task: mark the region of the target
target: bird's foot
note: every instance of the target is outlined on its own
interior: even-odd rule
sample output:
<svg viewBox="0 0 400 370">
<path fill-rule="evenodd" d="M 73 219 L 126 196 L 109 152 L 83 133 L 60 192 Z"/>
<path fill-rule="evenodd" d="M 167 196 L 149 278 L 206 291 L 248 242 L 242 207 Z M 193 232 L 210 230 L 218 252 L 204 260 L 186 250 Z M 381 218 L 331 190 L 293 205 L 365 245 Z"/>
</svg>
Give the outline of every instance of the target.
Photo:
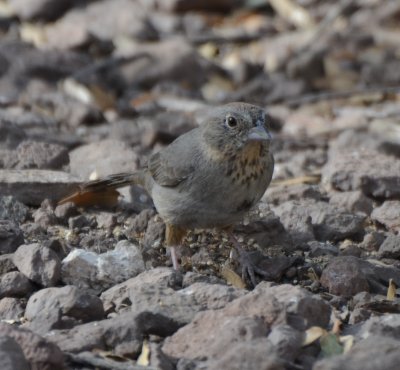
<svg viewBox="0 0 400 370">
<path fill-rule="evenodd" d="M 252 252 L 248 252 L 242 249 L 241 251 L 237 250 L 239 257 L 239 261 L 241 265 L 241 274 L 242 280 L 250 282 L 251 286 L 255 287 L 259 282 L 256 277 L 256 274 L 264 278 L 269 278 L 269 273 L 261 268 L 257 266 L 256 262 L 254 260 Z"/>
<path fill-rule="evenodd" d="M 241 267 L 241 275 L 243 282 L 249 282 L 253 288 L 258 284 L 256 273 L 264 278 L 269 278 L 269 273 L 263 269 L 257 266 L 257 262 L 254 258 L 254 253 L 252 252 L 245 251 L 241 246 L 237 239 L 231 234 L 229 234 L 229 238 L 238 254 L 238 259 L 240 263 Z"/>
</svg>

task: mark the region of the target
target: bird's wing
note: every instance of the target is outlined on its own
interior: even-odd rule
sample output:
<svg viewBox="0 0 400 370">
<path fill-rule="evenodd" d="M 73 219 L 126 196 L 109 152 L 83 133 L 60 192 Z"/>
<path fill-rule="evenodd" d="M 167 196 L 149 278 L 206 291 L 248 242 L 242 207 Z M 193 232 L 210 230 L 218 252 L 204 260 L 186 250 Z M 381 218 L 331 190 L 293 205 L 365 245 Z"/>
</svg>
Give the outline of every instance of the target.
<svg viewBox="0 0 400 370">
<path fill-rule="evenodd" d="M 148 169 L 152 177 L 159 185 L 167 187 L 174 187 L 185 181 L 196 169 L 196 162 L 198 145 L 196 145 L 198 135 L 193 130 L 188 133 L 180 137 L 167 147 L 151 156 L 148 163 Z"/>
</svg>

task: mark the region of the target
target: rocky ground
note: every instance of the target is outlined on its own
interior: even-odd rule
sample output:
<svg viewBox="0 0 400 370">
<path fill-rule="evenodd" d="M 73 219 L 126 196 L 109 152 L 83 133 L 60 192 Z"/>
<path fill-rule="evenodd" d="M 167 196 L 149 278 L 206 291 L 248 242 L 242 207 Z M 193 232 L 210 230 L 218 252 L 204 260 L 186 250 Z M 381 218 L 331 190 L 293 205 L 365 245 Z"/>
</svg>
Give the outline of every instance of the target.
<svg viewBox="0 0 400 370">
<path fill-rule="evenodd" d="M 400 235 L 400 29 L 400 5 L 399 1 L 247 0 L 188 1 L 107 0 L 91 1 L 59 0 L 2 0 L 0 4 L 0 369 L 182 369 L 256 369 L 271 370 L 398 369 L 400 358 Z M 244 100 L 265 107 L 269 113 L 276 164 L 273 182 L 260 203 L 234 232 L 268 277 L 251 290 L 242 279 L 231 245 L 220 231 L 191 231 L 182 250 L 182 272 L 173 272 L 164 245 L 164 225 L 146 194 L 138 188 L 124 189 L 118 207 L 83 209 L 69 203 L 57 207 L 57 201 L 82 181 L 142 167 L 149 155 L 195 126 L 209 106 Z"/>
</svg>

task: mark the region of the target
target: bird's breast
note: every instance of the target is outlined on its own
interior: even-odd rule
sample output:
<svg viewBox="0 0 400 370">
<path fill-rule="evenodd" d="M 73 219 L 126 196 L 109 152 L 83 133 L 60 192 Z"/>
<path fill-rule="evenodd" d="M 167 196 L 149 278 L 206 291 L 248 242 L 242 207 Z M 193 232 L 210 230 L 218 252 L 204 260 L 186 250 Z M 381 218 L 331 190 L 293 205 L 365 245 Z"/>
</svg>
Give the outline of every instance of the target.
<svg viewBox="0 0 400 370">
<path fill-rule="evenodd" d="M 176 188 L 167 188 L 159 187 L 153 197 L 156 207 L 163 218 L 173 224 L 194 228 L 207 228 L 227 226 L 240 221 L 243 215 L 258 202 L 264 193 L 270 181 L 272 172 L 270 155 L 267 148 L 261 145 L 255 145 L 242 152 L 233 153 L 223 161 L 201 164 L 193 176 Z"/>
<path fill-rule="evenodd" d="M 269 158 L 268 148 L 261 143 L 255 143 L 246 147 L 240 151 L 232 153 L 228 158 L 228 160 L 225 165 L 224 173 L 228 179 L 229 178 L 233 185 L 243 188 L 247 186 L 249 187 L 254 184 L 262 183 L 262 180 L 268 170 Z"/>
</svg>

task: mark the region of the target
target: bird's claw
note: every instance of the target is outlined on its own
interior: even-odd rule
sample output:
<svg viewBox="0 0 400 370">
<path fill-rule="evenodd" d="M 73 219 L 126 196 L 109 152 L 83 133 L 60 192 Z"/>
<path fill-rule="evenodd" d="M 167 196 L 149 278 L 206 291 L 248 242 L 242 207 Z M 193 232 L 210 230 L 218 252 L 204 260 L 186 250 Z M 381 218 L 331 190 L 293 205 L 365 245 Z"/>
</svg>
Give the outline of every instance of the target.
<svg viewBox="0 0 400 370">
<path fill-rule="evenodd" d="M 241 266 L 242 280 L 246 282 L 246 281 L 250 282 L 252 287 L 254 288 L 258 283 L 257 279 L 256 278 L 256 274 L 260 275 L 265 278 L 269 276 L 268 272 L 267 272 L 261 268 L 260 268 L 252 261 L 250 255 L 249 257 L 249 252 L 242 250 L 239 254 L 239 259 Z"/>
</svg>

